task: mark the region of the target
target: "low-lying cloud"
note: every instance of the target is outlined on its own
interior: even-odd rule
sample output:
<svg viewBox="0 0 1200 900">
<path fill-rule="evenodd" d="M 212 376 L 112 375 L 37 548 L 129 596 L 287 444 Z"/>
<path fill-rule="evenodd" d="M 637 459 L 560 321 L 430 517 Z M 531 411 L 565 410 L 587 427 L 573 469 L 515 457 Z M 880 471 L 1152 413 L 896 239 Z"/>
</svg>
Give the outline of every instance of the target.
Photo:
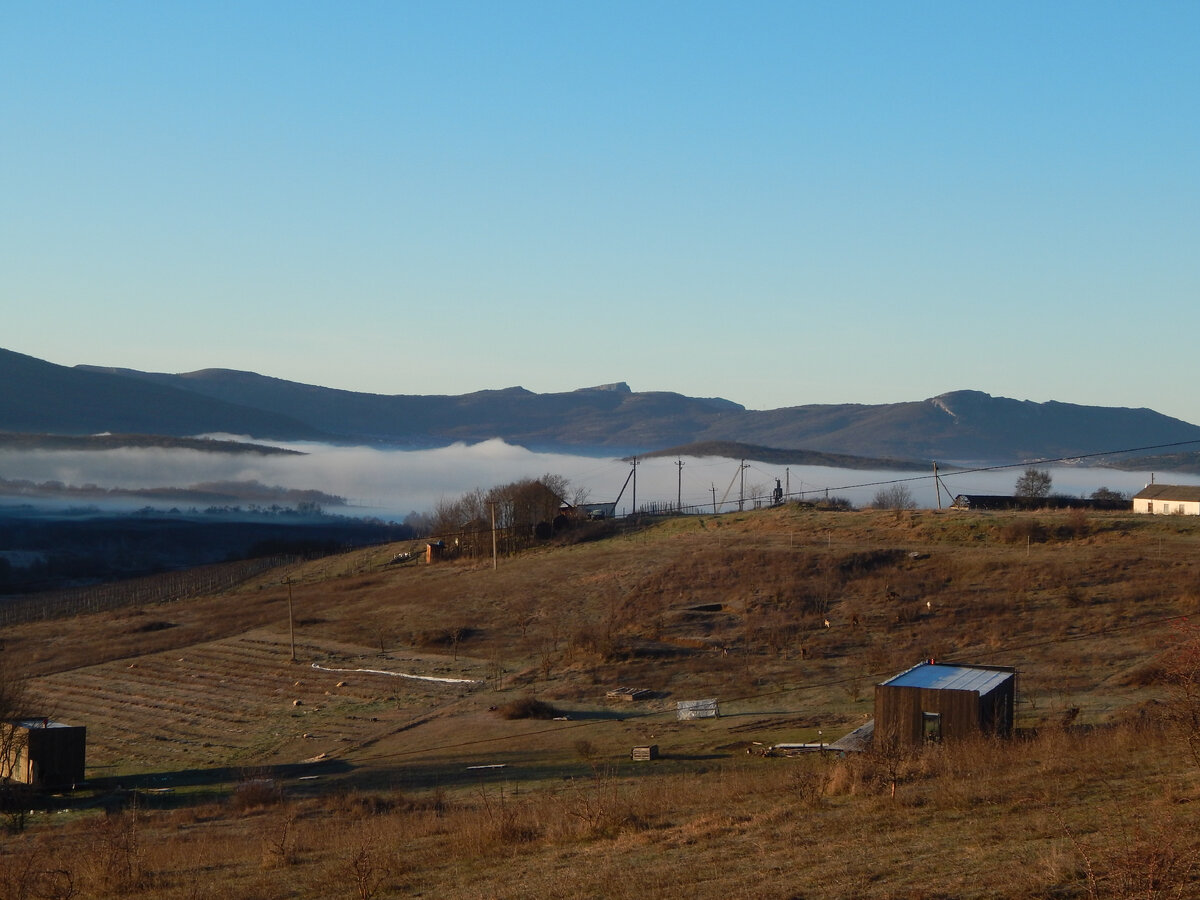
<svg viewBox="0 0 1200 900">
<path fill-rule="evenodd" d="M 97 451 L 0 451 L 0 478 L 112 489 L 183 487 L 216 482 L 242 481 L 297 490 L 314 490 L 346 498 L 348 506 L 337 511 L 399 519 L 412 511 L 429 512 L 442 500 L 452 500 L 469 491 L 550 473 L 567 477 L 573 489 L 582 489 L 593 503 L 620 500 L 617 512 L 632 510 L 635 488 L 638 507 L 654 504 L 673 506 L 678 498 L 687 506 L 728 511 L 769 498 L 778 481 L 794 497 L 842 496 L 857 505 L 867 505 L 882 484 L 904 479 L 919 507 L 938 505 L 933 479 L 920 473 L 850 470 L 805 466 L 788 467 L 749 461 L 743 473 L 740 461 L 721 458 L 683 458 L 682 470 L 674 457 L 639 459 L 634 486 L 629 460 L 534 452 L 496 439 L 480 443 L 414 451 L 304 444 L 285 445 L 305 455 L 270 455 L 215 453 L 187 449 L 131 448 Z M 1151 479 L 1149 473 L 1078 467 L 1052 468 L 1054 492 L 1084 497 L 1101 486 L 1133 494 Z M 1011 494 L 1021 468 L 943 475 L 944 486 L 953 493 Z M 1195 477 L 1179 476 L 1174 480 L 1196 483 Z"/>
</svg>

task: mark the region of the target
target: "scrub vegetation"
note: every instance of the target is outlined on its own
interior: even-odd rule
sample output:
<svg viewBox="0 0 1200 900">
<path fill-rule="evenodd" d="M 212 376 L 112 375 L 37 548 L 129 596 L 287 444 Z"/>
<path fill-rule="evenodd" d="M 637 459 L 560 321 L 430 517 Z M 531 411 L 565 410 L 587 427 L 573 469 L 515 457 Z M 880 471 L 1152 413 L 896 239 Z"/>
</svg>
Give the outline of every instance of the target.
<svg viewBox="0 0 1200 900">
<path fill-rule="evenodd" d="M 551 897 L 1056 898 L 1193 897 L 1200 891 L 1200 837 L 1193 826 L 1200 795 L 1200 632 L 1189 618 L 1200 614 L 1200 519 L 1120 513 L 826 510 L 790 506 L 719 516 L 582 524 L 520 554 L 422 562 L 424 545 L 393 543 L 268 571 L 225 593 L 6 628 L 4 659 L 19 660 L 29 711 L 88 726 L 88 783 L 71 794 L 44 796 L 0 842 L 0 897 Z M 770 743 L 831 742 L 870 719 L 874 684 L 929 657 L 1018 668 L 1017 736 L 893 752 L 765 757 Z M 678 722 L 676 701 L 717 698 L 720 718 Z M 656 745 L 657 759 L 633 762 L 632 747 Z M 637 700 L 605 698 L 616 687 L 644 690 Z"/>
</svg>

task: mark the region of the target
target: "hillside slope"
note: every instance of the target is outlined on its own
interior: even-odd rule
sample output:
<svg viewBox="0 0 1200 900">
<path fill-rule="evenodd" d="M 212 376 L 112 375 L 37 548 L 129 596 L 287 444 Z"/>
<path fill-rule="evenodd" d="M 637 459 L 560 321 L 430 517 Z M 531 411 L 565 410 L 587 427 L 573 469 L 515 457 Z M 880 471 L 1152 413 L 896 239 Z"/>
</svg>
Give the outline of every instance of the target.
<svg viewBox="0 0 1200 900">
<path fill-rule="evenodd" d="M 367 896 L 716 898 L 771 896 L 984 899 L 1144 895 L 1119 888 L 1152 877 L 1160 896 L 1195 896 L 1200 843 L 1192 822 L 1200 776 L 1170 726 L 1164 655 L 1199 602 L 1198 520 L 1125 514 L 828 512 L 788 507 L 742 514 L 661 521 L 630 532 L 594 532 L 500 561 L 463 558 L 434 565 L 396 564 L 396 545 L 296 564 L 223 595 L 14 627 L 6 633 L 5 658 L 25 661 L 35 695 L 64 720 L 88 724 L 89 784 L 69 815 L 48 816 L 6 843 L 0 884 L 49 857 L 81 897 L 182 897 L 197 888 L 229 896 L 298 897 Z M 754 750 L 775 742 L 828 742 L 871 716 L 872 684 L 927 657 L 1018 667 L 1018 740 L 934 746 L 913 755 L 763 757 Z M 678 722 L 676 700 L 718 697 L 721 718 Z M 556 721 L 505 717 L 528 696 L 552 706 Z M 650 690 L 641 702 L 606 701 L 605 692 L 620 685 Z M 136 826 L 136 855 L 125 856 L 117 837 Z M 654 745 L 654 762 L 632 763 L 630 748 Z M 290 660 L 288 610 L 295 605 L 295 663 Z"/>
<path fill-rule="evenodd" d="M 178 375 L 86 366 L 69 369 L 0 350 L 0 375 L 9 387 L 0 398 L 0 430 L 74 434 L 136 431 L 174 435 L 226 432 L 280 440 L 316 440 L 422 448 L 500 438 L 532 449 L 622 456 L 701 442 L 736 442 L 785 449 L 867 457 L 949 462 L 1006 462 L 1065 457 L 1200 440 L 1200 427 L 1145 409 L 1112 408 L 997 398 L 978 391 L 958 391 L 919 401 L 874 405 L 808 405 L 758 412 L 721 398 L 693 398 L 671 392 L 634 392 L 624 383 L 539 395 L 518 387 L 459 395 L 376 395 L 301 384 L 248 372 L 212 369 Z"/>
<path fill-rule="evenodd" d="M 1018 460 L 1056 457 L 1200 439 L 1200 428 L 1146 409 L 1092 407 L 1058 402 L 1038 403 L 993 397 L 979 391 L 958 391 L 921 401 L 876 405 L 809 405 L 759 412 L 722 399 L 692 398 L 669 392 L 633 392 L 623 383 L 554 394 L 536 394 L 519 387 L 457 396 L 373 395 L 303 385 L 246 372 L 206 370 L 182 375 L 122 373 L 230 402 L 244 403 L 299 420 L 345 439 L 429 446 L 456 441 L 478 441 L 497 437 L 532 448 L 636 453 L 695 442 L 732 441 L 856 456 L 930 460 Z"/>
<path fill-rule="evenodd" d="M 266 439 L 303 439 L 318 440 L 328 436 L 316 429 L 279 413 L 204 396 L 165 384 L 60 366 L 0 348 L 0 431 L 76 435 L 112 432 L 183 436 L 221 432 L 252 435 Z"/>
</svg>

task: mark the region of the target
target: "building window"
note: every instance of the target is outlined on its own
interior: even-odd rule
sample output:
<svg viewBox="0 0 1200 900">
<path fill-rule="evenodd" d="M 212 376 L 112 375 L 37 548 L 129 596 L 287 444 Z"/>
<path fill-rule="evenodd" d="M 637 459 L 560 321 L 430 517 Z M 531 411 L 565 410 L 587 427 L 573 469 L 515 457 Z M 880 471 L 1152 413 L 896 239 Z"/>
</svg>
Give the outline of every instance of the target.
<svg viewBox="0 0 1200 900">
<path fill-rule="evenodd" d="M 924 741 L 929 742 L 939 742 L 942 736 L 941 727 L 941 715 L 937 713 L 923 712 Z"/>
</svg>

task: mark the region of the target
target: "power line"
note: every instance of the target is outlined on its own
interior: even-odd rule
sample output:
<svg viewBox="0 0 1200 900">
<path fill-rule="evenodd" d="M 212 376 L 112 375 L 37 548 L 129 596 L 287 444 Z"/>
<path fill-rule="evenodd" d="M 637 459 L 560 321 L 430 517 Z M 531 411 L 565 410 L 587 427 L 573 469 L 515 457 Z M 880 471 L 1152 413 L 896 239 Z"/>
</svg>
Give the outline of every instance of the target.
<svg viewBox="0 0 1200 900">
<path fill-rule="evenodd" d="M 848 490 L 924 481 L 936 478 L 943 479 L 978 473 L 1023 468 L 1060 462 L 1067 462 L 1093 458 L 1200 444 L 1200 440 L 1191 440 L 1115 450 L 1108 450 L 1082 454 L 1078 454 L 1013 463 L 958 469 L 954 469 L 949 472 L 942 471 L 937 475 L 928 474 L 827 487 L 799 492 L 800 497 L 805 494 Z"/>
</svg>

